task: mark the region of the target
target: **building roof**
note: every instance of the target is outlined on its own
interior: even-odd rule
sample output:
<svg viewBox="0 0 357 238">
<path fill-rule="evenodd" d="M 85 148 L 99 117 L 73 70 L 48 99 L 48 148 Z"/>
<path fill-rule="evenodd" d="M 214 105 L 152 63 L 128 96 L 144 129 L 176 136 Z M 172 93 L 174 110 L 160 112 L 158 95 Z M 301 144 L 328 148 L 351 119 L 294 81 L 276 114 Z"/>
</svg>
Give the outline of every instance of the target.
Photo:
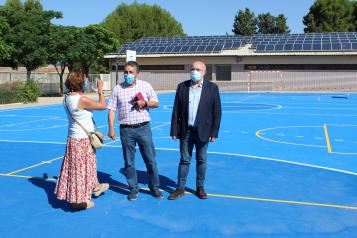
<svg viewBox="0 0 357 238">
<path fill-rule="evenodd" d="M 331 33 L 318 33 L 296 34 L 261 34 L 250 36 L 233 36 L 229 35 L 219 36 L 192 36 L 170 37 L 146 37 L 123 45 L 119 51 L 119 56 L 124 56 L 127 50 L 133 50 L 137 52 L 137 55 L 144 57 L 201 55 L 201 56 L 210 55 L 233 55 L 237 56 L 256 55 L 347 55 L 357 55 L 357 32 L 333 32 Z M 106 56 L 106 58 L 113 58 L 113 56 L 118 56 L 118 52 Z"/>
</svg>

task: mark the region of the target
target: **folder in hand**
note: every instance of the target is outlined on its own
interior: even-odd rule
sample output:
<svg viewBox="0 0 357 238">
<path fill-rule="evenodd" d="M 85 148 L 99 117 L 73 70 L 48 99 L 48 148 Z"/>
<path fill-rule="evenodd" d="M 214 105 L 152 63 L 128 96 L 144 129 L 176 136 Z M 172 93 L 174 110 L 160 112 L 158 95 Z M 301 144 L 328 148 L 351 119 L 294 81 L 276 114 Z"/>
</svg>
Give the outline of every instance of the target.
<svg viewBox="0 0 357 238">
<path fill-rule="evenodd" d="M 136 101 L 140 100 L 145 101 L 145 100 L 142 94 L 140 93 L 142 92 L 138 92 L 134 97 L 135 101 Z"/>
</svg>

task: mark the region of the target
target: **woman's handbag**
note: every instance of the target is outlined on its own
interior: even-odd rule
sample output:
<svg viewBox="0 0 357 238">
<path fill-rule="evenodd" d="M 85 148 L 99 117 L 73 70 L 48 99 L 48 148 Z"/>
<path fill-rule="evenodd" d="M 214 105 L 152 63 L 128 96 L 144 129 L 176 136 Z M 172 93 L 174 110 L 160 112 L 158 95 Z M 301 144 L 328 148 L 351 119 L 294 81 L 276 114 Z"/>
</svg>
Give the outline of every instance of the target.
<svg viewBox="0 0 357 238">
<path fill-rule="evenodd" d="M 94 149 L 99 149 L 103 147 L 104 147 L 103 141 L 104 143 L 105 138 L 104 134 L 100 131 L 99 130 L 93 118 L 92 119 L 93 122 L 95 127 L 95 131 L 94 132 L 90 132 L 80 123 L 74 118 L 73 117 L 67 106 L 66 101 L 66 97 L 68 96 L 65 96 L 64 104 L 66 109 L 71 117 L 85 132 L 89 138 L 91 144 Z"/>
</svg>

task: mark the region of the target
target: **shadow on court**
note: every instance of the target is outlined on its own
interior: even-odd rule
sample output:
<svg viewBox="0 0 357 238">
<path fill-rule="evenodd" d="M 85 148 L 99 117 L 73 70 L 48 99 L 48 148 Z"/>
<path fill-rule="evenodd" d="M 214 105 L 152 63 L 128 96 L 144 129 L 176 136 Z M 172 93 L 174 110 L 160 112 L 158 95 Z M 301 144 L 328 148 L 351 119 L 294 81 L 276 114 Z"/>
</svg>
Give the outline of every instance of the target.
<svg viewBox="0 0 357 238">
<path fill-rule="evenodd" d="M 62 200 L 57 199 L 56 195 L 54 193 L 56 182 L 48 180 L 48 176 L 45 172 L 42 177 L 34 177 L 27 180 L 32 183 L 32 184 L 44 190 L 47 196 L 48 202 L 54 209 L 61 209 L 66 212 L 75 212 L 79 210 L 72 209 L 71 205 L 67 202 Z M 109 183 L 111 191 L 124 195 L 128 195 L 129 187 L 125 184 L 111 178 L 112 175 L 99 171 L 98 172 L 98 180 L 102 183 Z M 161 175 L 159 176 L 160 182 L 160 188 L 165 191 L 170 192 L 174 191 L 177 186 L 176 182 L 165 176 Z M 138 183 L 144 185 L 148 188 L 149 178 L 149 174 L 145 171 L 137 170 Z M 151 195 L 150 191 L 145 190 L 141 189 L 140 192 L 144 194 Z M 188 192 L 195 194 L 195 190 L 188 188 L 184 189 Z M 121 168 L 119 172 L 125 175 L 124 168 Z"/>
<path fill-rule="evenodd" d="M 46 192 L 48 200 L 48 202 L 52 207 L 53 208 L 57 209 L 61 209 L 66 212 L 74 212 L 77 210 L 72 209 L 71 205 L 65 201 L 61 200 L 58 200 L 54 192 L 56 184 L 56 182 L 47 180 L 48 179 L 48 175 L 43 173 L 43 177 L 36 177 L 28 179 L 32 184 L 42 189 Z"/>
<path fill-rule="evenodd" d="M 169 178 L 163 175 L 159 175 L 160 187 L 160 189 L 170 193 L 174 191 L 176 189 L 177 185 L 177 183 Z M 137 174 L 138 182 L 140 184 L 146 185 L 144 186 L 148 187 L 149 181 L 149 176 L 147 172 L 145 171 L 137 170 Z M 186 191 L 195 194 L 195 190 L 186 187 L 185 190 Z M 148 191 L 144 190 L 140 190 L 141 193 L 148 194 L 152 194 Z M 125 177 L 125 172 L 124 168 L 122 168 L 120 169 L 120 173 L 122 173 Z"/>
</svg>

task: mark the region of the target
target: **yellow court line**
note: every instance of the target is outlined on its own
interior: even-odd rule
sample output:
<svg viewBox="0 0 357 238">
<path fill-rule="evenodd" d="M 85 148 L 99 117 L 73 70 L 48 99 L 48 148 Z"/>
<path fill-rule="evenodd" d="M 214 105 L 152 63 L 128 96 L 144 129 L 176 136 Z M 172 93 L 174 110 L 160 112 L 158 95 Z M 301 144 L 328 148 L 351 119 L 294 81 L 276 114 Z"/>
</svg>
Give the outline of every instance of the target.
<svg viewBox="0 0 357 238">
<path fill-rule="evenodd" d="M 325 135 L 326 141 L 328 152 L 328 153 L 332 153 L 330 141 L 328 133 L 327 125 L 325 123 L 323 126 Z"/>
<path fill-rule="evenodd" d="M 12 175 L 22 171 L 27 170 L 32 168 L 37 167 L 44 164 L 50 163 L 57 160 L 61 159 L 65 156 L 61 156 L 47 161 L 44 161 L 40 163 L 30 166 L 7 173 L 6 175 Z M 114 141 L 106 143 L 105 144 L 105 145 L 116 142 L 117 140 Z"/>
<path fill-rule="evenodd" d="M 0 174 L 0 176 L 9 177 L 23 178 L 30 179 L 32 178 L 39 179 L 54 181 L 57 181 L 57 179 L 53 178 L 47 178 L 32 176 L 19 175 L 11 174 L 12 175 L 8 174 Z"/>
<path fill-rule="evenodd" d="M 232 199 L 248 200 L 253 201 L 271 202 L 276 203 L 283 203 L 297 205 L 315 206 L 318 207 L 326 207 L 340 209 L 357 210 L 357 206 L 350 206 L 331 204 L 318 203 L 308 202 L 303 202 L 288 200 L 273 199 L 265 198 L 252 197 L 242 196 L 229 195 L 219 194 L 208 194 L 208 196 L 213 197 L 218 197 Z M 47 178 L 28 176 L 18 175 L 0 174 L 0 176 L 11 177 L 24 178 L 28 179 L 33 178 L 56 181 L 56 179 L 52 178 Z M 123 189 L 127 189 L 125 187 L 110 184 L 111 187 L 115 187 Z M 144 190 L 149 191 L 149 189 L 147 188 L 140 188 L 140 190 Z M 193 195 L 192 193 L 186 192 L 184 193 L 187 194 Z M 169 191 L 163 190 L 161 190 L 167 192 Z"/>
<path fill-rule="evenodd" d="M 62 156 L 46 161 L 44 161 L 40 163 L 30 166 L 24 168 L 11 172 L 10 172 L 5 175 L 12 175 L 19 172 L 30 169 L 36 167 L 37 167 L 44 164 L 50 163 L 52 162 L 60 159 L 64 157 Z"/>
</svg>

